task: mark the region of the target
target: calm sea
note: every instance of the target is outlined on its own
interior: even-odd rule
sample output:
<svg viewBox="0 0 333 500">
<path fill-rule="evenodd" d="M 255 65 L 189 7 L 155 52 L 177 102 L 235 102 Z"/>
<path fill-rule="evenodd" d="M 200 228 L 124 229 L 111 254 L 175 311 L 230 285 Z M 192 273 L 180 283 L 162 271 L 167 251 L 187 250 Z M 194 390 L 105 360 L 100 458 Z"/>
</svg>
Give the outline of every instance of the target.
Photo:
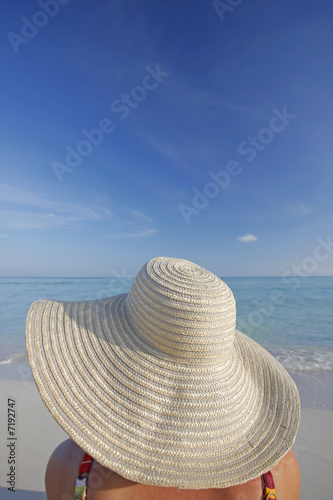
<svg viewBox="0 0 333 500">
<path fill-rule="evenodd" d="M 291 372 L 300 373 L 324 372 L 333 374 L 333 277 L 285 278 L 222 278 L 233 291 L 237 304 L 237 328 L 247 334 L 266 348 Z M 41 298 L 65 300 L 84 300 L 100 298 L 127 292 L 133 280 L 128 278 L 0 278 L 0 364 L 27 363 L 24 334 L 26 314 L 32 302 Z"/>
</svg>

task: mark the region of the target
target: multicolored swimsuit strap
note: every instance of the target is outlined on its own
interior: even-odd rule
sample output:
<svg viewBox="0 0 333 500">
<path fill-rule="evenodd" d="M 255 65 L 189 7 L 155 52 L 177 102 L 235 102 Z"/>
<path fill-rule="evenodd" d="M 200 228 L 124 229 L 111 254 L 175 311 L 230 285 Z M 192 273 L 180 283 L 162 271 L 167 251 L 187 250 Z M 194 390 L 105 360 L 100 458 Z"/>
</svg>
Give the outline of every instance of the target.
<svg viewBox="0 0 333 500">
<path fill-rule="evenodd" d="M 79 469 L 79 474 L 76 482 L 74 500 L 86 500 L 87 496 L 88 478 L 88 474 L 92 464 L 93 458 L 89 454 L 85 453 Z"/>
<path fill-rule="evenodd" d="M 79 474 L 76 483 L 74 500 L 87 500 L 88 474 L 92 465 L 93 459 L 89 454 L 85 453 L 79 469 Z M 264 495 L 264 500 L 277 500 L 277 499 L 274 481 L 271 472 L 267 472 L 261 476 L 262 478 L 263 491 Z"/>
<path fill-rule="evenodd" d="M 268 472 L 262 475 L 263 492 L 264 494 L 264 500 L 277 500 L 276 492 L 272 474 L 270 473 L 272 472 Z"/>
</svg>

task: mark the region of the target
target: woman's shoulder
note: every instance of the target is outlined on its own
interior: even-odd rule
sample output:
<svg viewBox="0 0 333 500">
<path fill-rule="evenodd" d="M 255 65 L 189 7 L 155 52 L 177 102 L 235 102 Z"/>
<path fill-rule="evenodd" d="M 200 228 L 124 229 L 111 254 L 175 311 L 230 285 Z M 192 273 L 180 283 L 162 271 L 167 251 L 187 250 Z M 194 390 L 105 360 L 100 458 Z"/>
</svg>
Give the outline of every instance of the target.
<svg viewBox="0 0 333 500">
<path fill-rule="evenodd" d="M 84 454 L 83 450 L 74 442 L 70 439 L 68 439 L 61 443 L 53 452 L 50 457 L 46 468 L 45 477 L 45 486 L 48 500 L 69 500 L 74 498 L 74 494 L 76 479 L 78 474 L 78 470 Z"/>
<path fill-rule="evenodd" d="M 74 500 L 75 485 L 78 475 L 79 468 L 85 452 L 71 439 L 67 439 L 58 446 L 51 455 L 46 468 L 45 477 L 45 487 L 48 500 Z M 127 481 L 119 475 L 103 466 L 94 460 L 89 473 L 89 498 L 93 500 L 99 491 L 105 492 L 114 484 L 118 485 L 119 481 Z"/>
<path fill-rule="evenodd" d="M 74 442 L 70 438 L 60 444 L 54 451 L 49 460 L 46 470 L 45 481 L 47 497 L 48 500 L 72 500 L 74 496 L 75 484 L 80 464 L 84 455 L 84 451 Z M 271 471 L 273 476 L 278 497 L 287 500 L 298 500 L 299 496 L 300 482 L 300 475 L 298 463 L 294 453 L 290 450 Z M 136 484 L 122 477 L 94 461 L 89 476 L 89 483 L 91 488 L 95 490 L 94 493 L 101 489 L 106 493 L 108 489 L 120 487 L 132 485 L 135 486 Z M 242 493 L 242 498 L 252 500 L 258 499 L 262 498 L 261 493 L 261 480 L 258 478 L 242 485 L 224 489 L 228 499 L 239 498 L 239 494 Z M 152 488 L 144 485 L 137 485 L 141 491 L 142 488 Z M 212 499 L 216 496 L 212 494 Z M 223 499 L 225 497 L 221 496 L 219 498 Z M 182 490 L 184 494 L 186 490 Z M 220 496 L 222 492 L 220 489 Z M 138 494 L 142 492 L 137 491 Z"/>
<path fill-rule="evenodd" d="M 300 471 L 298 463 L 295 455 L 291 449 L 288 452 L 272 470 L 271 470 L 274 480 L 276 486 L 277 496 L 286 500 L 298 500 L 300 492 Z"/>
</svg>

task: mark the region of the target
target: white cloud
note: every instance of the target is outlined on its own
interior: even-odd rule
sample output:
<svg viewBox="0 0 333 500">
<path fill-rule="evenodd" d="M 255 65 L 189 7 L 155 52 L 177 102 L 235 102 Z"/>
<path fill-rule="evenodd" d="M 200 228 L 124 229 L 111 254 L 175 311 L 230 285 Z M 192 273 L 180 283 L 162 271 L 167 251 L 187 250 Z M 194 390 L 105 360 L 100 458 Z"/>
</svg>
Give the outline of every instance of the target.
<svg viewBox="0 0 333 500">
<path fill-rule="evenodd" d="M 246 235 L 238 237 L 237 238 L 238 240 L 246 243 L 248 242 L 257 241 L 257 237 L 255 235 L 251 234 L 246 234 Z"/>
</svg>

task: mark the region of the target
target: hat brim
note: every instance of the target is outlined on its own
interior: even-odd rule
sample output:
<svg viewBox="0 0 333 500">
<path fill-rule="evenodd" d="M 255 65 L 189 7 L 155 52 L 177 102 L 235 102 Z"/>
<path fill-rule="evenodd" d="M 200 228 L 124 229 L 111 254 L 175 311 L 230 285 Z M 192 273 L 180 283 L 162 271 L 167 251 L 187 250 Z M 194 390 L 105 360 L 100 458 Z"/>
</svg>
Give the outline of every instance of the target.
<svg viewBox="0 0 333 500">
<path fill-rule="evenodd" d="M 83 302 L 36 301 L 30 308 L 26 328 L 26 342 L 30 365 L 38 389 L 45 404 L 55 419 L 74 441 L 101 464 L 127 478 L 140 483 L 191 489 L 221 488 L 244 483 L 259 476 L 276 465 L 292 446 L 297 432 L 300 416 L 300 402 L 297 388 L 290 376 L 268 352 L 248 337 L 236 330 L 233 347 L 226 357 L 203 364 L 199 362 L 191 364 L 145 344 L 133 331 L 126 317 L 125 306 L 126 294 L 100 300 Z"/>
</svg>

